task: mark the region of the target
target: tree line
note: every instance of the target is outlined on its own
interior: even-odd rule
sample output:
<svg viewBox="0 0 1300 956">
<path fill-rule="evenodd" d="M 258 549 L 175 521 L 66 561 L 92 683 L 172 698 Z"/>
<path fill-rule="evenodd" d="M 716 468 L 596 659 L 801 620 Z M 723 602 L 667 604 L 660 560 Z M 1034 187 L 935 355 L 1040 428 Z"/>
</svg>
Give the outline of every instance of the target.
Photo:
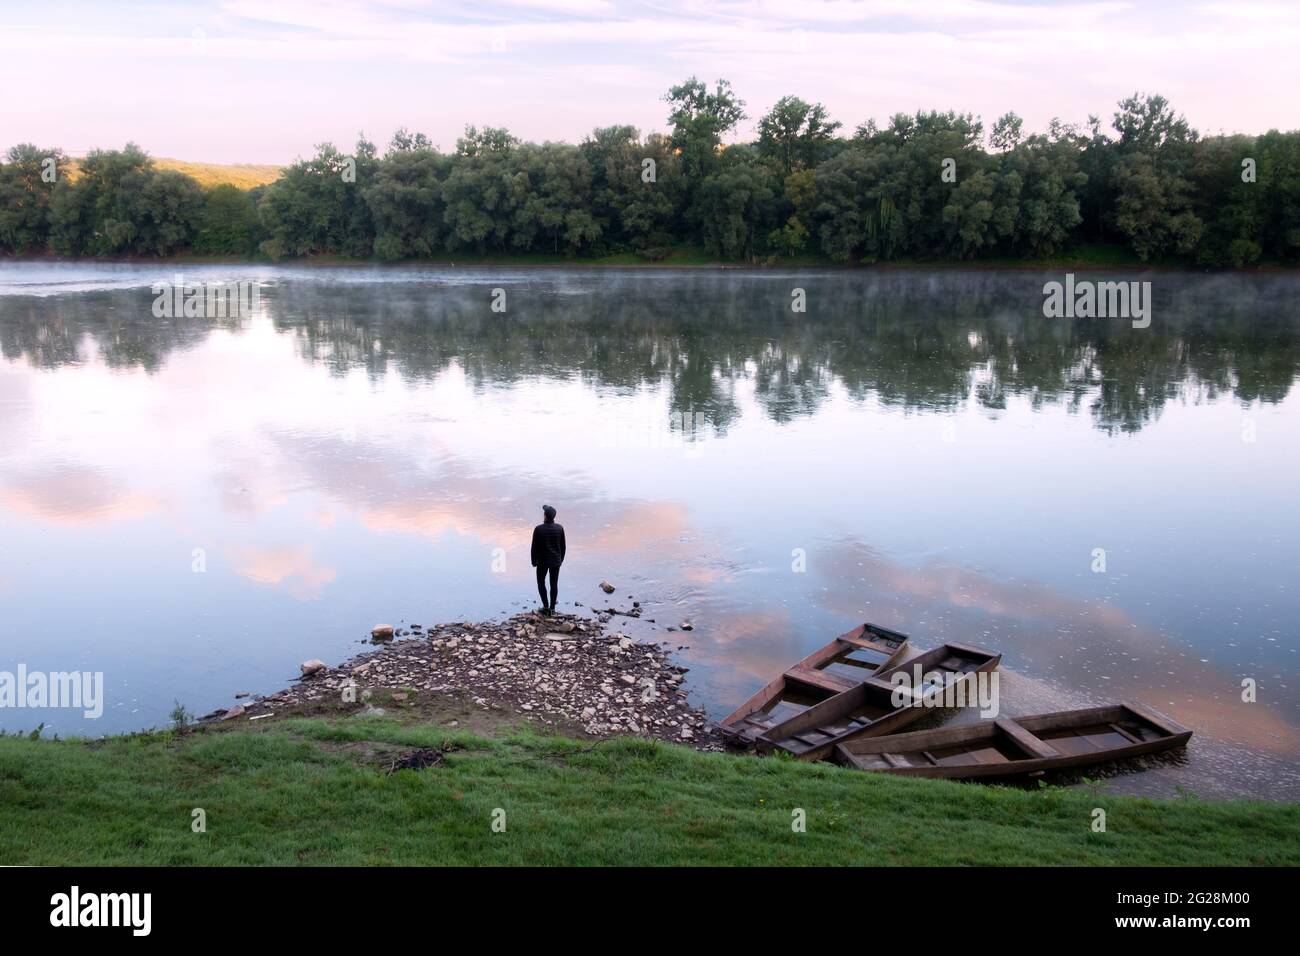
<svg viewBox="0 0 1300 956">
<path fill-rule="evenodd" d="M 328 143 L 288 167 L 275 182 L 246 191 L 227 184 L 206 189 L 181 172 L 159 169 L 138 146 L 92 152 L 78 163 L 75 178 L 64 153 L 27 144 L 11 148 L 0 166 L 0 253 L 96 256 L 179 254 L 280 258 L 326 255 L 394 260 L 461 254 L 496 255 L 531 253 L 584 257 L 632 253 L 654 261 L 687 244 L 721 260 L 755 262 L 821 257 L 837 263 L 1053 257 L 1092 243 L 1123 245 L 1139 260 L 1224 268 L 1300 261 L 1300 131 L 1203 137 L 1161 96 L 1136 94 L 1118 103 L 1108 130 L 1095 115 L 1082 127 L 1053 120 L 1045 133 L 1025 135 L 1021 118 L 1009 112 L 986 129 L 974 115 L 933 111 L 894 115 L 884 126 L 868 120 L 849 135 L 821 104 L 785 96 L 758 120 L 756 141 L 723 146 L 723 139 L 746 117 L 744 105 L 724 79 L 710 86 L 693 77 L 667 92 L 669 132 L 643 135 L 631 125 L 596 129 L 579 144 L 522 142 L 504 129 L 467 127 L 452 153 L 443 153 L 424 134 L 398 130 L 383 154 L 363 136 L 348 155 Z"/>
</svg>

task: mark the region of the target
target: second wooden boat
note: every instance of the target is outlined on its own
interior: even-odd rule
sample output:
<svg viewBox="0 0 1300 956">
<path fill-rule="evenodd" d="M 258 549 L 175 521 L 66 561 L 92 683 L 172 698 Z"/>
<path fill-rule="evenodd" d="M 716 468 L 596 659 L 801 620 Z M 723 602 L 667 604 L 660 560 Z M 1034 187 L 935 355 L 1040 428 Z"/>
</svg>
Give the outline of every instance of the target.
<svg viewBox="0 0 1300 956">
<path fill-rule="evenodd" d="M 835 760 L 855 768 L 899 775 L 958 779 L 1007 777 L 1089 765 L 1184 747 L 1193 733 L 1166 716 L 1136 701 L 1118 705 L 1014 718 L 1000 718 L 966 726 L 857 739 L 836 745 Z"/>
<path fill-rule="evenodd" d="M 883 669 L 856 686 L 830 697 L 770 727 L 754 740 L 759 752 L 785 751 L 801 759 L 818 760 L 827 756 L 837 744 L 862 736 L 874 736 L 891 733 L 931 711 L 951 697 L 966 697 L 977 674 L 994 670 L 1000 661 L 1000 654 L 964 644 L 948 643 L 912 659 Z M 921 682 L 911 681 L 902 688 L 890 681 L 896 673 L 904 670 L 922 677 Z"/>
<path fill-rule="evenodd" d="M 866 679 L 901 662 L 908 650 L 908 635 L 867 623 L 840 636 L 814 651 L 750 697 L 719 723 L 719 730 L 731 745 L 747 746 L 774 725 L 800 713 L 819 702 L 851 688 Z"/>
</svg>

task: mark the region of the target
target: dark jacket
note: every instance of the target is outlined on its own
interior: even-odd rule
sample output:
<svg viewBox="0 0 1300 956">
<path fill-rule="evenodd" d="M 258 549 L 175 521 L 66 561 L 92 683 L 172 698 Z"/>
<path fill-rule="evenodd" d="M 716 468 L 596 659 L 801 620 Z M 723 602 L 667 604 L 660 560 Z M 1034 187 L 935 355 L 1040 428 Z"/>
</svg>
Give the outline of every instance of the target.
<svg viewBox="0 0 1300 956">
<path fill-rule="evenodd" d="M 565 556 L 565 533 L 561 524 L 554 522 L 538 524 L 534 529 L 531 547 L 531 562 L 534 567 L 560 567 Z"/>
</svg>

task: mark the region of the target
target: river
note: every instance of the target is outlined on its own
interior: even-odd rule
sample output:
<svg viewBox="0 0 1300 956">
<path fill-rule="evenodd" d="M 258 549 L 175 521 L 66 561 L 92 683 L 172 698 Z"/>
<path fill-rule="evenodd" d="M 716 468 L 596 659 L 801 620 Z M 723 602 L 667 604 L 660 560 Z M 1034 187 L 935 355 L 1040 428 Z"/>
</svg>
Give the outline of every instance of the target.
<svg viewBox="0 0 1300 956">
<path fill-rule="evenodd" d="M 0 708 L 0 729 L 93 735 L 165 724 L 176 701 L 197 713 L 285 685 L 306 657 L 336 662 L 356 652 L 373 624 L 493 618 L 537 605 L 527 543 L 544 503 L 557 507 L 570 549 L 560 580 L 561 609 L 638 600 L 645 612 L 627 631 L 681 646 L 691 694 L 717 718 L 794 660 L 862 620 L 904 631 L 922 648 L 953 639 L 1002 651 L 1002 704 L 1010 714 L 1136 697 L 1195 729 L 1188 754 L 1104 782 L 1122 792 L 1300 799 L 1300 589 L 1300 276 L 1155 273 L 1118 277 L 1152 282 L 1150 327 L 1118 319 L 1045 318 L 1042 288 L 1063 274 L 1018 270 L 742 270 L 185 266 L 186 281 L 254 281 L 260 293 L 252 314 L 233 319 L 155 318 L 153 282 L 173 281 L 174 265 L 1 263 L 0 277 L 0 669 L 103 673 L 103 716 L 66 709 Z"/>
</svg>

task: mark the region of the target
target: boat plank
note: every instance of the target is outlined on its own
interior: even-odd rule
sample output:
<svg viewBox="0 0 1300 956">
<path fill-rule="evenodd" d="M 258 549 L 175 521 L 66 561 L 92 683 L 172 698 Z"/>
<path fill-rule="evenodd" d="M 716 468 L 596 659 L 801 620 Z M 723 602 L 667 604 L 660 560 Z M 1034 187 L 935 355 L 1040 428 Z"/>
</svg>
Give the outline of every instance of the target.
<svg viewBox="0 0 1300 956">
<path fill-rule="evenodd" d="M 1003 719 L 996 719 L 995 725 L 1033 757 L 1048 758 L 1059 756 L 1059 751 L 1026 730 L 1019 724 L 1013 720 Z"/>
</svg>

